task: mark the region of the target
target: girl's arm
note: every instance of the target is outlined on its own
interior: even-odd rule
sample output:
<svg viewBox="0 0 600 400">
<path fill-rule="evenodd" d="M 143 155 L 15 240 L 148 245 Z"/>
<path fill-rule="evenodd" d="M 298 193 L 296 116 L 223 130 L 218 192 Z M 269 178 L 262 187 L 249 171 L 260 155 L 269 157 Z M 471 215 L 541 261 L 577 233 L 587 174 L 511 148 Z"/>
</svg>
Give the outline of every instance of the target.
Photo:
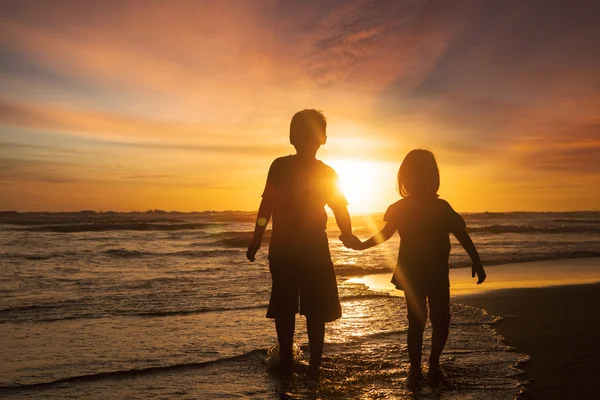
<svg viewBox="0 0 600 400">
<path fill-rule="evenodd" d="M 466 251 L 470 257 L 473 263 L 472 270 L 472 278 L 477 274 L 478 279 L 477 284 L 480 284 L 484 282 L 486 278 L 486 274 L 482 264 L 478 253 L 469 235 L 465 229 L 461 229 L 454 232 L 453 233 L 459 242 Z"/>
<path fill-rule="evenodd" d="M 381 231 L 372 237 L 361 244 L 356 250 L 362 250 L 370 248 L 380 244 L 386 241 L 392 237 L 396 230 L 396 224 L 388 222 Z"/>
<path fill-rule="evenodd" d="M 272 214 L 273 207 L 272 200 L 268 198 L 263 198 L 260 205 L 257 215 L 257 218 L 252 242 L 249 246 L 246 255 L 247 259 L 252 262 L 255 260 L 255 255 L 260 247 L 261 245 L 263 235 L 266 229 L 268 223 Z"/>
</svg>

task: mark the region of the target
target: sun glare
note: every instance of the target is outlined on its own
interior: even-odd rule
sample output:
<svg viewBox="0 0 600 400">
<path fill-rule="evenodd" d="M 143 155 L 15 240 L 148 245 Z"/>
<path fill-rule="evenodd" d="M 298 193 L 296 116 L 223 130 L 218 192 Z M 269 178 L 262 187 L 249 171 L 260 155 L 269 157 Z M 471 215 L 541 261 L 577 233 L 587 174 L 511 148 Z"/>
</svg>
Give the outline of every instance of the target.
<svg viewBox="0 0 600 400">
<path fill-rule="evenodd" d="M 391 178 L 387 167 L 383 164 L 371 161 L 347 160 L 335 160 L 327 163 L 338 173 L 341 187 L 349 203 L 349 210 L 354 213 L 362 213 L 382 211 L 381 204 L 385 204 L 388 200 L 383 198 L 388 195 L 389 189 L 387 186 L 393 185 L 393 173 Z"/>
</svg>

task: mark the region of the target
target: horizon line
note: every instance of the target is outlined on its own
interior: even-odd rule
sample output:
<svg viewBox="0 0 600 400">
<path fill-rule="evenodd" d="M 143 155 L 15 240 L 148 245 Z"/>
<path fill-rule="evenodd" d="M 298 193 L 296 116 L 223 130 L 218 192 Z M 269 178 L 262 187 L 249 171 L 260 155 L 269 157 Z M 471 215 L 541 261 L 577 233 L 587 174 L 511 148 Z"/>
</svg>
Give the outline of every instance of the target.
<svg viewBox="0 0 600 400">
<path fill-rule="evenodd" d="M 71 211 L 28 211 L 6 210 L 0 210 L 0 214 L 80 214 L 84 213 L 93 214 L 104 214 L 108 213 L 125 214 L 131 214 L 170 213 L 190 214 L 211 213 L 257 213 L 258 210 L 202 210 L 186 211 L 154 209 L 149 209 L 145 211 L 137 210 L 125 211 L 103 210 L 99 210 L 81 209 L 83 210 Z M 599 210 L 594 208 L 590 210 L 562 210 L 564 211 L 552 210 L 537 211 L 529 210 L 495 211 L 458 211 L 459 213 L 472 214 L 478 214 L 513 213 L 583 213 L 600 212 Z M 357 216 L 364 215 L 383 214 L 385 211 L 374 211 L 372 212 L 361 212 L 349 213 Z M 332 214 L 329 209 L 327 214 Z"/>
</svg>

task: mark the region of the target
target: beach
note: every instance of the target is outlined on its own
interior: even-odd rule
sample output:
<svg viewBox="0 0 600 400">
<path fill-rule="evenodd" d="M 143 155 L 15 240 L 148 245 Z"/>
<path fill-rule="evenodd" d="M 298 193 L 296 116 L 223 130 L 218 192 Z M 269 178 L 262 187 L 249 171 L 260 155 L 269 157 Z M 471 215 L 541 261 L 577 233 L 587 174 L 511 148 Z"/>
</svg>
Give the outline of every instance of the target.
<svg viewBox="0 0 600 400">
<path fill-rule="evenodd" d="M 599 399 L 600 395 L 597 378 L 600 367 L 600 283 L 540 288 L 514 289 L 493 291 L 481 294 L 454 297 L 455 302 L 484 309 L 494 315 L 502 317 L 494 326 L 495 330 L 504 337 L 506 343 L 531 357 L 531 361 L 524 363 L 520 366 L 532 382 L 526 386 L 527 391 L 524 398 L 541 399 Z"/>
<path fill-rule="evenodd" d="M 452 302 L 479 308 L 500 319 L 492 327 L 503 337 L 503 341 L 518 352 L 529 356 L 531 360 L 518 364 L 523 371 L 525 380 L 529 381 L 520 397 L 527 399 L 598 399 L 600 395 L 596 379 L 600 366 L 600 282 L 600 258 L 590 258 L 501 265 L 488 268 L 488 279 L 481 287 L 469 282 L 469 268 L 451 270 Z M 366 283 L 373 289 L 400 294 L 392 289 L 388 277 L 381 275 L 374 275 L 354 279 Z"/>
<path fill-rule="evenodd" d="M 406 301 L 389 283 L 397 257 L 398 237 L 364 253 L 347 249 L 338 241 L 339 232 L 330 224 L 328 232 L 343 314 L 342 318 L 326 326 L 325 363 L 317 380 L 306 377 L 308 346 L 304 317 L 297 316 L 295 340 L 299 347 L 297 375 L 289 381 L 271 373 L 272 358 L 267 354 L 277 344 L 273 321 L 265 318 L 271 282 L 265 248 L 251 264 L 244 257 L 256 214 L 240 212 L 166 213 L 84 213 L 11 213 L 0 218 L 0 356 L 0 397 L 14 399 L 76 398 L 83 399 L 245 398 L 254 399 L 299 398 L 345 399 L 366 398 L 414 399 L 415 395 L 406 386 L 409 363 L 406 351 Z M 586 378 L 596 366 L 581 347 L 568 347 L 588 341 L 595 333 L 593 303 L 586 304 L 586 296 L 595 299 L 593 282 L 600 282 L 600 243 L 591 239 L 600 231 L 600 213 L 482 213 L 465 215 L 489 276 L 483 285 L 475 285 L 465 252 L 454 241 L 450 262 L 452 317 L 449 340 L 441 359 L 451 384 L 447 389 L 425 385 L 418 394 L 419 399 L 512 399 L 526 388 L 525 396 L 544 398 L 549 382 L 561 390 L 588 390 L 586 398 L 594 398 L 591 385 L 571 383 Z M 353 217 L 353 226 L 359 237 L 368 237 L 380 226 L 381 215 Z M 560 300 L 544 290 L 563 290 L 565 285 L 576 295 Z M 563 359 L 552 359 L 542 345 L 563 349 Z M 431 326 L 425 330 L 424 363 L 430 348 Z M 558 368 L 559 378 L 552 376 L 553 365 Z M 557 289 L 536 289 L 548 285 Z"/>
</svg>

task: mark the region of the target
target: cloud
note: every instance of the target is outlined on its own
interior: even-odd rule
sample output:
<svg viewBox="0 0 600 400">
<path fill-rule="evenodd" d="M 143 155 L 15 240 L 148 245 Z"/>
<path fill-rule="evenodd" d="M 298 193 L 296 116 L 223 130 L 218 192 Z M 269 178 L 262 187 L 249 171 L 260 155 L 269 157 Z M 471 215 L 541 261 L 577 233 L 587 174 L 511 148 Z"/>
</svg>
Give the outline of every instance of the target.
<svg viewBox="0 0 600 400">
<path fill-rule="evenodd" d="M 162 174 L 164 175 L 137 175 L 127 176 L 124 178 L 129 179 L 160 179 L 171 178 L 174 176 L 172 175 L 166 175 Z"/>
<path fill-rule="evenodd" d="M 461 0 L 457 1 L 310 0 L 299 2 L 254 1 L 150 2 L 121 1 L 89 2 L 57 1 L 50 3 L 22 1 L 3 4 L 0 21 L 0 124 L 20 132 L 3 134 L 3 140 L 24 159 L 36 151 L 49 154 L 47 161 L 65 159 L 96 165 L 99 157 L 111 157 L 109 164 L 152 165 L 118 174 L 143 183 L 163 175 L 181 176 L 180 170 L 199 167 L 189 159 L 202 159 L 202 171 L 220 171 L 218 177 L 207 177 L 205 185 L 215 185 L 240 173 L 240 166 L 291 152 L 286 135 L 291 115 L 300 108 L 322 108 L 328 117 L 331 140 L 324 149 L 326 155 L 341 158 L 369 158 L 398 162 L 411 147 L 431 147 L 443 162 L 457 168 L 489 171 L 493 179 L 508 169 L 521 171 L 533 182 L 541 176 L 591 176 L 596 173 L 598 108 L 600 101 L 600 52 L 596 51 L 600 28 L 595 18 L 600 12 L 599 2 L 509 2 Z M 26 131 L 59 133 L 67 143 L 51 149 L 17 147 L 31 144 Z M 249 182 L 265 178 L 260 174 L 249 169 L 242 177 Z M 105 172 L 105 179 L 118 179 Z M 85 154 L 95 161 L 83 160 Z"/>
<path fill-rule="evenodd" d="M 72 183 L 80 180 L 71 172 L 81 166 L 71 163 L 51 161 L 52 162 L 22 159 L 0 158 L 0 181 L 5 182 L 21 183 L 25 182 L 60 183 Z"/>
<path fill-rule="evenodd" d="M 98 136 L 108 138 L 144 138 L 148 139 L 164 137 L 169 134 L 183 139 L 200 135 L 204 127 L 198 125 L 175 122 L 158 121 L 147 118 L 134 118 L 129 116 L 89 110 L 81 110 L 17 103 L 0 99 L 0 123 L 5 125 L 55 131 L 88 136 Z"/>
<path fill-rule="evenodd" d="M 529 140 L 517 148 L 515 164 L 526 166 L 529 169 L 550 173 L 559 173 L 569 175 L 577 174 L 581 176 L 600 174 L 600 130 L 600 119 L 552 131 L 552 135 L 546 135 L 534 138 Z"/>
<path fill-rule="evenodd" d="M 12 152 L 27 151 L 35 151 L 48 152 L 66 155 L 78 154 L 82 154 L 82 151 L 78 149 L 50 146 L 30 144 L 11 142 L 0 142 L 0 148 L 8 153 Z"/>
</svg>

